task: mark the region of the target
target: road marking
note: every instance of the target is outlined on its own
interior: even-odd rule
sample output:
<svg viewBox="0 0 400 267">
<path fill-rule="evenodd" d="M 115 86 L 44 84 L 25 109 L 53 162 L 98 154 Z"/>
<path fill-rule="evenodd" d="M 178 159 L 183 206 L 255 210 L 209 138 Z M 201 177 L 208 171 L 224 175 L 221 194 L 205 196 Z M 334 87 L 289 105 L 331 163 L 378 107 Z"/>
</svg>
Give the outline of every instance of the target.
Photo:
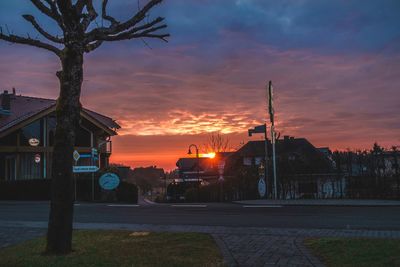
<svg viewBox="0 0 400 267">
<path fill-rule="evenodd" d="M 199 207 L 203 208 L 208 206 L 207 205 L 203 205 L 187 204 L 182 204 L 180 205 L 171 205 L 171 207 Z"/>
<path fill-rule="evenodd" d="M 243 208 L 280 208 L 283 206 L 279 205 L 244 205 Z"/>
<path fill-rule="evenodd" d="M 106 206 L 110 207 L 139 207 L 139 205 L 135 204 L 111 204 Z"/>
</svg>

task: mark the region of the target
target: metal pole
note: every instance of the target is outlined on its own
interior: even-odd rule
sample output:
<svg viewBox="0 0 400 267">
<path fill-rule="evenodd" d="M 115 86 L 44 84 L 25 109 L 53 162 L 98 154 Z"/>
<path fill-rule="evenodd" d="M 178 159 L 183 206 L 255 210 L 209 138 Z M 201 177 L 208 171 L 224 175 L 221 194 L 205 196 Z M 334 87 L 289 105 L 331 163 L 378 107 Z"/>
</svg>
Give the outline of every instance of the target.
<svg viewBox="0 0 400 267">
<path fill-rule="evenodd" d="M 274 127 L 272 124 L 271 129 L 271 137 L 272 141 L 273 165 L 274 184 L 274 198 L 277 199 L 278 199 L 277 188 L 277 183 L 276 166 L 276 159 L 275 142 L 275 134 Z"/>
<path fill-rule="evenodd" d="M 198 202 L 200 202 L 200 186 L 199 171 L 199 163 L 200 165 L 199 157 L 199 153 L 198 148 L 199 147 L 195 146 L 196 150 L 197 166 L 197 176 L 198 186 L 197 184 L 198 188 Z"/>
<path fill-rule="evenodd" d="M 275 138 L 274 119 L 274 115 L 273 98 L 273 94 L 272 81 L 269 81 L 268 88 L 268 109 L 270 117 L 271 125 L 271 137 L 272 149 L 273 165 L 274 185 L 274 198 L 276 199 L 278 198 L 277 187 L 277 180 L 276 167 L 276 163 Z"/>
<path fill-rule="evenodd" d="M 164 186 L 165 186 L 164 197 L 165 202 L 167 202 L 167 176 L 168 175 L 164 174 L 164 181 L 165 179 L 164 183 L 165 181 Z"/>
<path fill-rule="evenodd" d="M 75 172 L 74 177 L 75 178 L 74 181 L 75 181 L 74 185 L 75 197 L 75 201 L 77 201 L 77 175 Z"/>
<path fill-rule="evenodd" d="M 265 175 L 264 179 L 268 190 L 269 188 L 268 181 L 268 146 L 267 129 L 267 124 L 265 123 L 265 156 L 265 171 L 264 169 Z M 268 191 L 267 189 L 266 191 L 265 198 L 268 199 Z"/>
<path fill-rule="evenodd" d="M 94 203 L 94 174 L 92 171 L 91 175 L 92 177 L 92 200 Z M 95 161 L 93 153 L 93 146 L 92 148 L 91 163 L 92 166 L 94 166 Z"/>
<path fill-rule="evenodd" d="M 92 171 L 92 199 L 93 203 L 95 199 L 94 192 L 94 174 Z"/>
</svg>

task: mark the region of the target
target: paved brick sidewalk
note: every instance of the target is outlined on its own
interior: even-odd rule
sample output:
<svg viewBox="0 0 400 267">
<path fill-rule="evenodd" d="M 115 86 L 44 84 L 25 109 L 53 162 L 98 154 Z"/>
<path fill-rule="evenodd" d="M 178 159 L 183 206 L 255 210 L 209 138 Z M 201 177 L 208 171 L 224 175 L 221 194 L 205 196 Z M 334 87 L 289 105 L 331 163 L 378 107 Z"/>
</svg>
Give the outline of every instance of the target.
<svg viewBox="0 0 400 267">
<path fill-rule="evenodd" d="M 286 266 L 290 267 L 299 266 L 313 266 L 318 267 L 323 266 L 319 260 L 310 254 L 303 244 L 304 238 L 311 237 L 356 237 L 379 238 L 400 238 L 400 231 L 356 230 L 305 229 L 271 228 L 241 227 L 205 226 L 187 225 L 161 225 L 139 224 L 120 224 L 98 223 L 74 223 L 74 229 L 104 229 L 140 231 L 167 232 L 193 232 L 208 233 L 212 235 L 220 248 L 226 262 L 227 266 Z M 0 221 L 0 247 L 2 247 L 45 234 L 45 229 L 47 226 L 47 222 L 8 221 Z"/>
<path fill-rule="evenodd" d="M 317 267 L 324 266 L 319 260 L 310 254 L 303 244 L 303 238 L 299 237 L 290 237 L 258 235 L 243 235 L 221 234 L 213 234 L 214 237 L 223 254 L 225 261 L 228 266 L 255 266 L 285 266 L 289 267 L 300 266 L 313 266 Z"/>
</svg>

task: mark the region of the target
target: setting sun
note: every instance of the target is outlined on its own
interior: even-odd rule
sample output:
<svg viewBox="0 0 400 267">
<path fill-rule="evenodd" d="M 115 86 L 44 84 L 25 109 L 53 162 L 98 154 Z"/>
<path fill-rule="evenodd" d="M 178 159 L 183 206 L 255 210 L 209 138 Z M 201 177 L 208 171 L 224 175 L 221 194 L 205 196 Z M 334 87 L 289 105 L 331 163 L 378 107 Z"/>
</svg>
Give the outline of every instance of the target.
<svg viewBox="0 0 400 267">
<path fill-rule="evenodd" d="M 210 153 L 200 154 L 200 157 L 209 158 L 215 158 L 216 154 L 215 152 L 208 152 Z"/>
</svg>

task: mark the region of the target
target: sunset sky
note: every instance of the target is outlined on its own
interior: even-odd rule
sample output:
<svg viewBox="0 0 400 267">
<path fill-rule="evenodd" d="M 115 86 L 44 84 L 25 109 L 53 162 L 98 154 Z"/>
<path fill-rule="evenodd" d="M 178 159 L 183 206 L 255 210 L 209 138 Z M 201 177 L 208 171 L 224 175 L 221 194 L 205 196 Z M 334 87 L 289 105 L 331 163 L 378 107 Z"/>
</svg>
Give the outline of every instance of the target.
<svg viewBox="0 0 400 267">
<path fill-rule="evenodd" d="M 247 129 L 262 123 L 266 118 L 265 86 L 270 79 L 274 85 L 277 130 L 283 135 L 308 138 L 315 146 L 328 146 L 333 149 L 368 148 L 375 142 L 387 147 L 400 144 L 400 0 L 323 1 L 209 0 L 166 0 L 151 12 L 151 16 L 165 16 L 171 36 L 168 44 L 157 40 L 146 40 L 148 46 L 141 40 L 107 43 L 86 57 L 82 101 L 85 107 L 114 118 L 122 127 L 114 141 L 112 161 L 129 165 L 133 167 L 155 165 L 169 169 L 174 168 L 176 160 L 186 154 L 188 146 L 192 143 L 203 145 L 209 132 L 220 131 L 230 139 L 230 148 L 235 149 L 248 140 Z M 51 98 L 56 98 L 59 90 L 55 72 L 60 68 L 58 58 L 44 50 L 0 42 L 0 90 L 15 88 L 19 94 Z M 36 36 L 30 25 L 20 15 L 28 13 L 32 14 L 53 33 L 58 33 L 55 24 L 37 12 L 28 0 L 0 1 L 0 24 L 5 31 Z M 138 9 L 137 0 L 115 0 L 110 3 L 110 14 L 123 20 Z M 258 140 L 262 136 L 254 136 L 250 140 Z"/>
</svg>

